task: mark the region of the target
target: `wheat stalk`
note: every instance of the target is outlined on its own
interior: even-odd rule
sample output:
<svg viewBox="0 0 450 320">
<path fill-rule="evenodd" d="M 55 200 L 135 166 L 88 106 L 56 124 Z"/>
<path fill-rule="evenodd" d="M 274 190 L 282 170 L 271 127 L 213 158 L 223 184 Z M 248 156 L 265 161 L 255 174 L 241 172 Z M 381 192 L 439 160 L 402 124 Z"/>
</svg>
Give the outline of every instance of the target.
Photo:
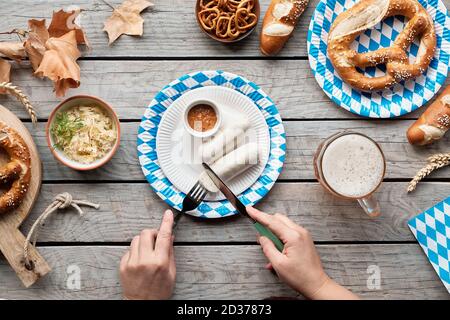
<svg viewBox="0 0 450 320">
<path fill-rule="evenodd" d="M 418 172 L 408 186 L 407 191 L 410 192 L 414 191 L 416 188 L 418 183 L 423 179 L 429 175 L 434 171 L 446 166 L 450 165 L 450 153 L 446 153 L 444 154 L 436 154 L 428 158 L 428 164 Z"/>
<path fill-rule="evenodd" d="M 12 83 L 2 82 L 4 83 L 0 83 L 0 90 L 3 89 L 8 93 L 14 96 L 20 101 L 27 111 L 30 116 L 33 123 L 36 124 L 37 122 L 37 118 L 35 110 L 28 98 L 18 87 L 11 84 Z"/>
<path fill-rule="evenodd" d="M 440 153 L 442 154 L 437 154 L 433 155 L 428 158 L 428 163 L 438 163 L 449 162 L 450 160 L 450 153 L 443 153 L 445 154 Z"/>
</svg>

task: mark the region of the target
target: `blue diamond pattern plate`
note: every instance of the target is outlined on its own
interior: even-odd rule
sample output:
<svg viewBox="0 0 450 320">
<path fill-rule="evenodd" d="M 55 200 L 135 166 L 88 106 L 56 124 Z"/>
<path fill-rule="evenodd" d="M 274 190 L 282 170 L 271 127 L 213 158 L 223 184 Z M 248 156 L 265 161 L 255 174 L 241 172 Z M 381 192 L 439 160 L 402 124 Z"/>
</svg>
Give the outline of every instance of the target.
<svg viewBox="0 0 450 320">
<path fill-rule="evenodd" d="M 411 112 L 426 104 L 439 90 L 444 83 L 448 73 L 450 57 L 450 19 L 447 9 L 441 0 L 418 0 L 421 4 L 427 10 L 434 21 L 437 39 L 437 46 L 435 56 L 426 72 L 415 79 L 397 84 L 391 88 L 378 92 L 361 92 L 353 88 L 344 82 L 335 71 L 327 55 L 327 41 L 328 33 L 332 23 L 339 14 L 353 6 L 358 0 L 321 0 L 317 6 L 310 23 L 307 41 L 309 61 L 314 75 L 319 85 L 330 98 L 339 106 L 358 115 L 375 118 L 391 118 L 400 116 Z M 389 47 L 403 29 L 406 21 L 404 17 L 389 17 L 376 26 L 357 37 L 351 48 L 361 52 L 373 51 L 381 47 Z M 383 75 L 385 70 L 384 66 L 373 68 L 368 68 L 363 72 L 370 77 Z M 417 40 L 410 46 L 409 57 L 413 60 L 417 55 L 419 44 Z"/>
<path fill-rule="evenodd" d="M 231 73 L 220 71 L 203 71 L 184 75 L 163 88 L 150 103 L 143 116 L 138 132 L 137 147 L 139 160 L 144 174 L 155 193 L 169 205 L 180 211 L 185 194 L 178 190 L 165 176 L 159 164 L 156 148 L 156 140 L 159 124 L 164 113 L 172 104 L 176 100 L 185 93 L 194 89 L 207 86 L 223 86 L 237 91 L 251 99 L 263 114 L 269 127 L 271 143 L 269 160 L 261 176 L 253 185 L 239 196 L 240 200 L 246 205 L 254 205 L 268 193 L 275 183 L 281 172 L 285 160 L 286 146 L 286 137 L 280 114 L 271 98 L 257 85 L 243 77 Z M 226 200 L 213 202 L 204 202 L 194 211 L 188 213 L 192 215 L 205 218 L 218 218 L 236 214 L 234 207 Z"/>
</svg>

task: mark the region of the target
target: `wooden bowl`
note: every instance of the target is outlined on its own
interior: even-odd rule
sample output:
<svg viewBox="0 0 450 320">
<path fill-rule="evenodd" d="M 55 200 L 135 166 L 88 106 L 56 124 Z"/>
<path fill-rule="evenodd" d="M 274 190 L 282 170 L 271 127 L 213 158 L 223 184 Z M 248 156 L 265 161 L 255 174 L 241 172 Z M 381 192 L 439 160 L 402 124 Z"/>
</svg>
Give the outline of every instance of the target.
<svg viewBox="0 0 450 320">
<path fill-rule="evenodd" d="M 219 42 L 224 43 L 234 43 L 242 40 L 247 37 L 254 31 L 258 24 L 260 19 L 260 5 L 259 0 L 254 0 L 255 2 L 254 14 L 257 16 L 257 22 L 253 28 L 244 33 L 238 37 L 234 39 L 225 39 L 217 37 L 215 34 L 210 33 L 204 29 L 199 19 L 200 3 L 201 0 L 197 0 L 195 12 L 197 22 L 201 30 L 211 38 Z"/>
</svg>

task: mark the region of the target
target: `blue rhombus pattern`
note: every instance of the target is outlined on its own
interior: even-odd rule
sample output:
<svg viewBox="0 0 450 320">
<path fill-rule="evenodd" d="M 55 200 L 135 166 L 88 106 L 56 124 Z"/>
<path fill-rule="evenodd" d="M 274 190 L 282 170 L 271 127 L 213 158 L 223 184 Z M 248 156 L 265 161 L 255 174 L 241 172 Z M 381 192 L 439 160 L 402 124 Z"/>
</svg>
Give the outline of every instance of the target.
<svg viewBox="0 0 450 320">
<path fill-rule="evenodd" d="M 276 106 L 270 97 L 257 85 L 243 77 L 223 71 L 202 71 L 184 75 L 163 88 L 154 98 L 146 110 L 138 131 L 137 147 L 139 160 L 144 174 L 151 186 L 158 196 L 175 209 L 180 210 L 185 194 L 178 190 L 165 176 L 159 164 L 156 148 L 156 139 L 158 131 L 158 126 L 164 113 L 171 105 L 176 100 L 185 93 L 194 89 L 207 86 L 223 86 L 238 91 L 251 99 L 263 114 L 269 127 L 271 143 L 269 160 L 261 176 L 253 185 L 239 196 L 240 200 L 246 205 L 254 205 L 264 197 L 271 189 L 280 175 L 285 160 L 286 146 L 286 139 L 284 127 L 279 113 Z M 235 214 L 235 208 L 226 200 L 213 202 L 204 202 L 194 211 L 188 213 L 192 215 L 205 218 L 219 218 Z"/>
<path fill-rule="evenodd" d="M 450 261 L 450 197 L 441 202 L 412 219 L 408 223 L 409 227 L 427 256 L 430 262 L 450 294 L 450 271 L 449 267 Z"/>
<path fill-rule="evenodd" d="M 388 118 L 397 117 L 413 111 L 427 103 L 439 90 L 444 83 L 448 73 L 450 57 L 450 19 L 447 9 L 441 0 L 418 0 L 430 14 L 434 21 L 437 38 L 437 46 L 435 56 L 426 72 L 418 78 L 397 84 L 391 88 L 383 91 L 370 93 L 358 91 L 341 80 L 327 56 L 327 37 L 332 23 L 339 14 L 354 5 L 358 0 L 321 0 L 317 6 L 310 23 L 307 41 L 309 61 L 314 75 L 319 85 L 330 98 L 339 106 L 358 115 L 375 118 Z M 404 17 L 389 17 L 373 28 L 360 35 L 353 44 L 353 48 L 359 52 L 373 51 L 381 47 L 389 47 L 404 28 L 405 21 Z M 370 77 L 383 75 L 385 70 L 384 66 L 367 68 L 363 72 Z M 417 40 L 411 45 L 409 52 L 410 59 L 414 59 L 417 55 L 419 44 Z"/>
</svg>

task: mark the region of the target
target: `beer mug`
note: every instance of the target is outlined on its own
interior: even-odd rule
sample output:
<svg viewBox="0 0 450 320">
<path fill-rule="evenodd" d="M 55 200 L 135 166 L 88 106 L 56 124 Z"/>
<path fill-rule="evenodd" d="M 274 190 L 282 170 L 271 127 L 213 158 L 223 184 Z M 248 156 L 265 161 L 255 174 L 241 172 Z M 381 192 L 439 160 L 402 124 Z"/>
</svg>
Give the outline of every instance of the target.
<svg viewBox="0 0 450 320">
<path fill-rule="evenodd" d="M 373 195 L 380 186 L 385 175 L 386 169 L 386 164 L 385 157 L 381 148 L 375 141 L 363 134 L 349 131 L 345 131 L 336 134 L 328 138 L 320 144 L 314 158 L 314 166 L 316 178 L 324 188 L 332 194 L 340 198 L 351 200 L 357 200 L 365 212 L 371 217 L 377 217 L 381 213 L 379 204 Z"/>
</svg>

